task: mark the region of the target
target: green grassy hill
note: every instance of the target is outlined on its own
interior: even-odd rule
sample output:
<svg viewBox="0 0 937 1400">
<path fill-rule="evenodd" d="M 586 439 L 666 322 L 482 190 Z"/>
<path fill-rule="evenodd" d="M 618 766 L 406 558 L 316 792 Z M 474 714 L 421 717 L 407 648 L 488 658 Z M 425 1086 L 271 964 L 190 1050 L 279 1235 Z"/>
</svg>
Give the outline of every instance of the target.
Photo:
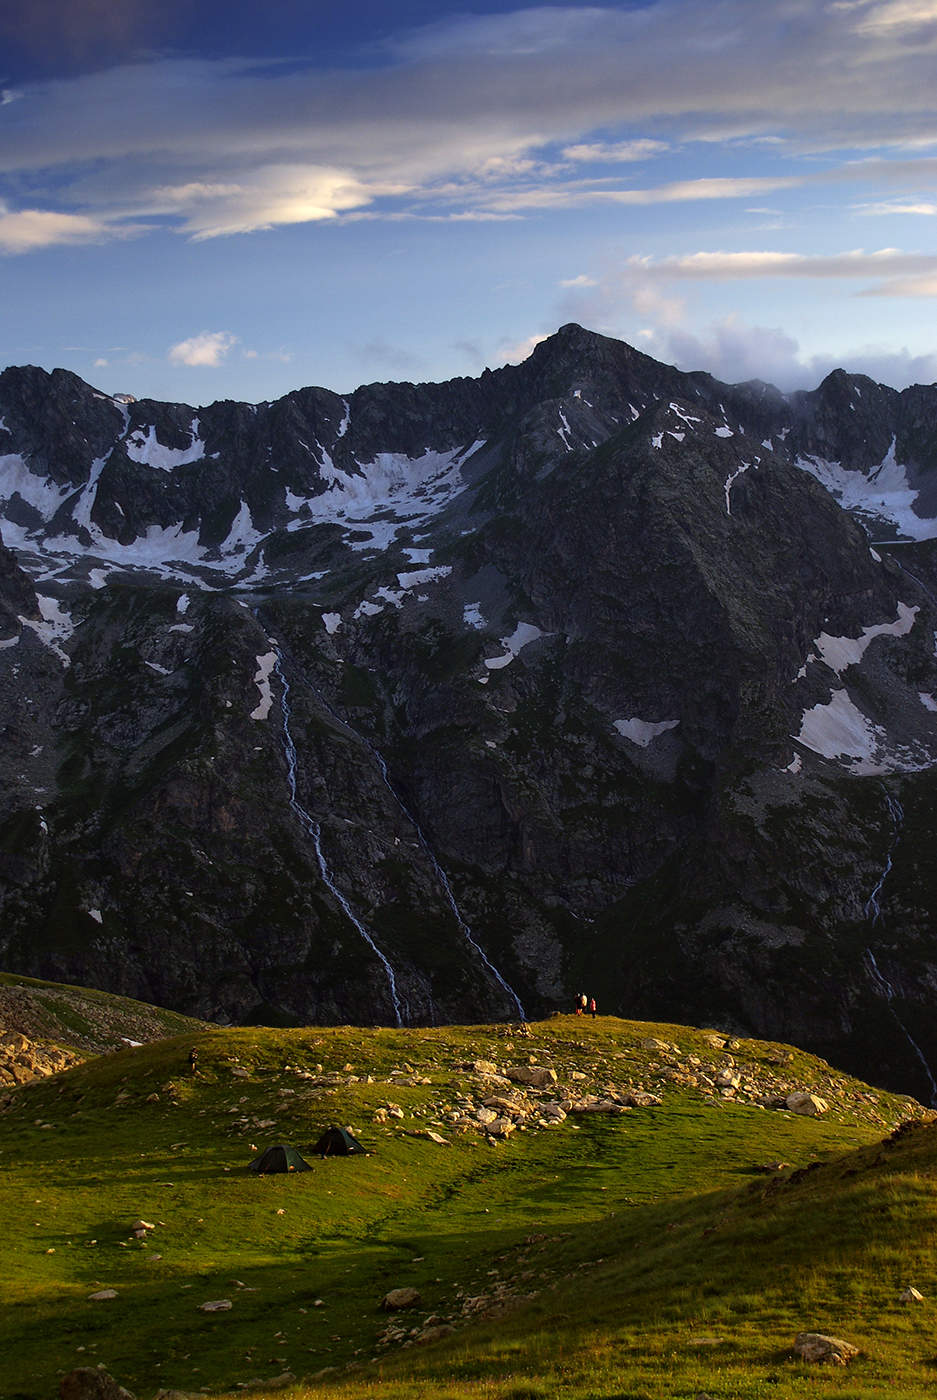
<svg viewBox="0 0 937 1400">
<path fill-rule="evenodd" d="M 524 1400 L 554 1397 L 828 1397 L 920 1397 L 937 1379 L 930 1296 L 937 1281 L 937 1128 L 913 1101 L 872 1089 L 795 1050 L 681 1027 L 563 1016 L 533 1026 L 527 1038 L 505 1028 L 206 1030 L 112 1053 L 14 1091 L 0 1117 L 0 1342 L 3 1397 L 54 1397 L 61 1374 L 79 1365 L 101 1365 L 143 1400 L 162 1390 L 265 1395 L 289 1372 L 282 1394 Z M 245 1170 L 258 1149 L 282 1140 L 306 1152 L 331 1123 L 351 1126 L 371 1155 L 318 1160 L 300 1175 L 256 1177 Z M 832 1331 L 861 1348 L 848 1372 L 806 1366 L 790 1357 L 799 1330 Z M 532 1064 L 555 1071 L 558 1083 L 538 1089 L 503 1082 L 505 1070 Z M 777 1106 L 794 1090 L 810 1090 L 829 1104 L 821 1117 L 806 1117 Z M 382 1311 L 385 1293 L 415 1287 L 420 1301 L 404 1311 Z M 908 1284 L 925 1294 L 922 1305 L 898 1301 Z M 187 1071 L 191 1047 L 199 1049 L 199 1075 Z M 890 1140 L 898 1123 L 919 1120 Z M 154 1227 L 135 1237 L 138 1219 Z"/>
<path fill-rule="evenodd" d="M 80 1054 L 98 1053 L 118 1048 L 127 1041 L 144 1042 L 181 1034 L 207 1024 L 169 1010 L 87 987 L 73 986 L 0 972 L 0 1029 L 19 1033 L 40 1044 L 54 1044 Z"/>
</svg>

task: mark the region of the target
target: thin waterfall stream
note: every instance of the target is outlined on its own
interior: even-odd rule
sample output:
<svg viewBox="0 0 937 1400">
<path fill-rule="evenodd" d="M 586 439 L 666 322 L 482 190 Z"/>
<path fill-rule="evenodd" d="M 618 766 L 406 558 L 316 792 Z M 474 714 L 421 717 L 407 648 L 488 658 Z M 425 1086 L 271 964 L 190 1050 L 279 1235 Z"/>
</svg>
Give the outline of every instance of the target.
<svg viewBox="0 0 937 1400">
<path fill-rule="evenodd" d="M 287 762 L 290 806 L 312 838 L 322 879 L 352 924 L 380 961 L 385 971 L 397 1027 L 405 1024 L 393 966 L 364 924 L 353 911 L 348 901 L 337 885 L 322 848 L 320 823 L 298 802 L 296 781 L 297 753 L 291 730 L 292 713 L 289 701 L 290 687 L 283 670 L 280 648 L 270 638 L 270 643 L 276 658 L 273 671 L 281 685 L 282 739 Z"/>
<path fill-rule="evenodd" d="M 912 1036 L 894 1005 L 896 993 L 892 985 L 881 971 L 871 947 L 867 946 L 863 958 L 868 976 L 875 992 L 885 1000 L 893 1017 L 915 1054 L 923 1069 L 929 1084 L 931 1093 L 931 1106 L 937 1107 L 937 1081 L 921 1048 Z M 885 882 L 893 867 L 893 856 L 899 840 L 904 816 L 903 808 L 898 800 L 886 791 L 884 793 L 887 809 L 892 821 L 893 833 L 882 872 L 864 908 L 864 913 L 874 929 L 881 919 L 880 897 Z"/>
<path fill-rule="evenodd" d="M 374 744 L 339 715 L 317 687 L 304 677 L 304 681 L 334 721 L 366 749 L 375 762 L 384 785 L 400 811 L 414 830 L 420 846 L 435 874 L 461 934 L 490 975 L 514 1005 L 519 1020 L 526 1021 L 526 1013 L 520 998 L 488 956 L 475 937 L 457 902 L 450 880 L 434 851 L 419 821 L 393 784 L 386 761 Z M 275 671 L 281 681 L 281 685 L 286 685 L 282 670 L 280 647 L 271 640 L 270 644 L 277 656 Z M 359 926 L 341 896 L 336 893 L 351 918 Z M 303 813 L 303 820 L 312 821 L 307 814 Z"/>
</svg>

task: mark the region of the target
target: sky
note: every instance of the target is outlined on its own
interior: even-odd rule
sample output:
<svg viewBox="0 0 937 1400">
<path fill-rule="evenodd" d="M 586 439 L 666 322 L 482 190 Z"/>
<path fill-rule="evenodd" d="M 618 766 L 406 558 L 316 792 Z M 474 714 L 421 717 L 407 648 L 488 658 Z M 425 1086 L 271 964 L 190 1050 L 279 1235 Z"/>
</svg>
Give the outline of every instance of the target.
<svg viewBox="0 0 937 1400">
<path fill-rule="evenodd" d="M 379 380 L 436 381 L 523 359 L 538 341 L 570 320 L 623 340 L 662 360 L 732 381 L 761 377 L 785 389 L 813 387 L 837 365 L 899 387 L 937 377 L 937 0 L 626 0 L 603 4 L 525 4 L 518 0 L 224 0 L 33 0 L 0 8 L 0 363 L 67 367 L 102 390 L 201 404 L 225 397 L 259 402 L 311 383 L 343 392 Z"/>
</svg>

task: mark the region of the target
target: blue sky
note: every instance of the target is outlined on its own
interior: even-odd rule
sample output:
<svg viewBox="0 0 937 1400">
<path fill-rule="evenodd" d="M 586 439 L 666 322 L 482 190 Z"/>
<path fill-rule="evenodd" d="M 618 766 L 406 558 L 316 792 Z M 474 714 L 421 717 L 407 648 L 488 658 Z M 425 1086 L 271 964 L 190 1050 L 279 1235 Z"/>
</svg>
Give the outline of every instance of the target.
<svg viewBox="0 0 937 1400">
<path fill-rule="evenodd" d="M 104 390 L 201 403 L 224 397 L 261 401 L 308 383 L 346 391 L 369 380 L 446 378 L 521 359 L 538 339 L 573 319 L 686 368 L 705 368 L 729 381 L 760 376 L 786 387 L 811 387 L 838 363 L 896 385 L 937 380 L 937 0 L 660 0 L 596 5 L 528 5 L 487 0 L 346 0 L 342 3 L 157 0 L 34 0 L 0 14 L 0 364 L 66 366 Z"/>
</svg>

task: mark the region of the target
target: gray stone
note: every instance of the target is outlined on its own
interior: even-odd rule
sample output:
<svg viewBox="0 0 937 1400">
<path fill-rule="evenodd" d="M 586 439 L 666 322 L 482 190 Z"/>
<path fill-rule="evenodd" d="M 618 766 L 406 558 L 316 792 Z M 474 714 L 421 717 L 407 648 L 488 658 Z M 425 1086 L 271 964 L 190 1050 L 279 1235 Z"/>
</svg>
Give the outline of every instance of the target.
<svg viewBox="0 0 937 1400">
<path fill-rule="evenodd" d="M 88 1367 L 80 1367 L 70 1372 L 60 1380 L 59 1391 L 60 1400 L 135 1400 L 133 1394 L 120 1385 L 106 1370 Z"/>
<path fill-rule="evenodd" d="M 794 1345 L 794 1352 L 803 1360 L 810 1363 L 846 1366 L 858 1353 L 858 1348 L 840 1338 L 813 1332 L 797 1333 Z"/>
</svg>

